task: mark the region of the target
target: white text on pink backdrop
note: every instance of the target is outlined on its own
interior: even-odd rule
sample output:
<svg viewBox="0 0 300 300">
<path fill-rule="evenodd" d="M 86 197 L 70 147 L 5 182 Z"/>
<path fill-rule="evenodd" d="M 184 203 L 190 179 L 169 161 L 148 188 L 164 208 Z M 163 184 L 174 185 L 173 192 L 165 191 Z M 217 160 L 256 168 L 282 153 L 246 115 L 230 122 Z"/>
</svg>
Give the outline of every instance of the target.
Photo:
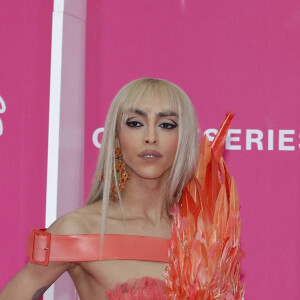
<svg viewBox="0 0 300 300">
<path fill-rule="evenodd" d="M 229 129 L 226 141 L 226 150 L 266 150 L 273 151 L 271 150 L 288 151 L 294 151 L 298 148 L 300 148 L 300 132 L 298 136 L 294 129 L 281 129 L 277 130 L 269 129 L 265 130 L 253 129 L 246 129 L 242 131 L 242 129 Z M 212 141 L 214 137 L 217 132 L 217 129 L 208 129 L 203 133 L 207 135 L 209 140 Z M 244 149 L 241 143 L 241 137 L 243 133 L 245 138 L 245 142 Z M 278 141 L 275 145 L 274 139 L 274 135 Z"/>
<path fill-rule="evenodd" d="M 4 101 L 2 97 L 0 95 L 0 114 L 3 114 L 6 110 L 6 106 Z M 1 118 L 0 119 L 0 137 L 3 133 L 3 124 Z"/>
</svg>

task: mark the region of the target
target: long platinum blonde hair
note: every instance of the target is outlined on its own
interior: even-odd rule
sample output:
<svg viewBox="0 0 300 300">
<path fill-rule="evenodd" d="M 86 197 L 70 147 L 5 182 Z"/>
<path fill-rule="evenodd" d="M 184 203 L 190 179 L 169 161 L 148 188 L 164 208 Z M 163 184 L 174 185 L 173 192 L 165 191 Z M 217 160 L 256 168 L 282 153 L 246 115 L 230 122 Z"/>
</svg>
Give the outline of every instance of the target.
<svg viewBox="0 0 300 300">
<path fill-rule="evenodd" d="M 178 136 L 178 144 L 175 159 L 170 174 L 166 189 L 167 193 L 166 198 L 169 209 L 175 201 L 179 200 L 183 190 L 194 174 L 198 154 L 199 138 L 197 120 L 194 108 L 189 98 L 183 90 L 176 85 L 166 80 L 149 78 L 142 78 L 133 81 L 124 86 L 117 94 L 113 100 L 108 113 L 106 120 L 102 143 L 92 187 L 87 200 L 87 205 L 102 199 L 102 232 L 104 233 L 108 206 L 113 175 L 116 181 L 115 158 L 115 147 L 119 128 L 123 124 L 127 114 L 138 108 L 139 103 L 148 96 L 157 96 L 161 99 L 163 108 L 177 112 L 179 117 Z M 104 173 L 104 181 L 99 180 Z M 121 199 L 120 191 L 118 189 L 119 198 Z"/>
</svg>

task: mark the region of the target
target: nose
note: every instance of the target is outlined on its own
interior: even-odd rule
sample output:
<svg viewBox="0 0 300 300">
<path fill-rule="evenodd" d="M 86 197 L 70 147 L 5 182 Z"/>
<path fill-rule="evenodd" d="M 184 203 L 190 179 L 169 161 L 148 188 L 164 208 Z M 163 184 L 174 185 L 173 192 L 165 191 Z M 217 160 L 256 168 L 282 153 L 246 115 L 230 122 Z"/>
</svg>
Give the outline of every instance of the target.
<svg viewBox="0 0 300 300">
<path fill-rule="evenodd" d="M 151 145 L 156 144 L 158 143 L 158 139 L 157 134 L 154 128 L 148 128 L 148 129 L 145 134 L 144 141 L 145 144 Z"/>
</svg>

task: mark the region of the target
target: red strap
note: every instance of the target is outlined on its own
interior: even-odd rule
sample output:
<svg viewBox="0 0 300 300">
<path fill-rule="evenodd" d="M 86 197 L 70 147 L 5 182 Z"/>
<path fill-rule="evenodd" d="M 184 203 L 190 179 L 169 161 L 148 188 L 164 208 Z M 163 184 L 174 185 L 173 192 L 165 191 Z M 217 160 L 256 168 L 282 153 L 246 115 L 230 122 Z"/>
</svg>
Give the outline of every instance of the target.
<svg viewBox="0 0 300 300">
<path fill-rule="evenodd" d="M 28 248 L 29 260 L 34 263 L 45 265 L 50 261 L 64 261 L 68 262 L 83 261 L 100 261 L 100 234 L 59 235 L 53 235 L 45 231 L 46 229 L 36 230 L 32 229 L 28 241 Z M 162 238 L 141 236 L 110 234 L 105 234 L 101 260 L 142 260 L 149 261 L 168 262 L 168 251 L 170 244 L 170 240 Z"/>
</svg>

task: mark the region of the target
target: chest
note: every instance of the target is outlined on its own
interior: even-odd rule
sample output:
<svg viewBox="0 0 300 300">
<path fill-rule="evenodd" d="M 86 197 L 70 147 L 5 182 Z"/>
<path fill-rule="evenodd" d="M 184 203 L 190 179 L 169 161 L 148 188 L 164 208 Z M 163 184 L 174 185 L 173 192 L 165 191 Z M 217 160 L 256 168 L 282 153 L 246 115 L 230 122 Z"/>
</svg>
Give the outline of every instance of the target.
<svg viewBox="0 0 300 300">
<path fill-rule="evenodd" d="M 120 260 L 119 260 L 112 260 L 108 261 L 81 262 L 78 266 L 76 272 L 78 276 L 82 277 L 83 273 L 88 273 L 91 281 L 92 280 L 97 284 L 103 289 L 106 290 L 115 288 L 116 284 L 120 284 L 132 279 L 141 278 L 147 276 L 160 279 L 163 279 L 163 272 L 167 265 L 166 263 L 149 261 Z M 89 278 L 86 275 L 85 278 Z"/>
</svg>

